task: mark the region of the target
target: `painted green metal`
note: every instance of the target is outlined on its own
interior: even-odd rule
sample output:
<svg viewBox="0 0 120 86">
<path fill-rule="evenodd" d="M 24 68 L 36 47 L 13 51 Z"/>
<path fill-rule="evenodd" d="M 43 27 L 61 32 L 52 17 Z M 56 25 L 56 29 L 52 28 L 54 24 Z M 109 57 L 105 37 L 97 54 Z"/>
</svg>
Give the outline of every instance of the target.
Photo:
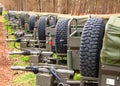
<svg viewBox="0 0 120 86">
<path fill-rule="evenodd" d="M 67 50 L 67 63 L 68 69 L 73 69 L 73 67 L 72 64 L 73 66 L 72 61 L 72 50 Z"/>
</svg>

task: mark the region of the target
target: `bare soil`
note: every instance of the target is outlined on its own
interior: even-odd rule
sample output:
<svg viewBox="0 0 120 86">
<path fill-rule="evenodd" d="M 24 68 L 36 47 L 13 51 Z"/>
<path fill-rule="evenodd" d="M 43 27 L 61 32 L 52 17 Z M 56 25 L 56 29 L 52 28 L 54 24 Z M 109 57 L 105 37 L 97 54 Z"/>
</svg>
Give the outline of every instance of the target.
<svg viewBox="0 0 120 86">
<path fill-rule="evenodd" d="M 10 63 L 8 55 L 8 50 L 6 40 L 5 42 L 6 36 L 5 37 L 6 33 L 6 30 L 5 32 L 4 24 L 2 20 L 2 18 L 0 15 L 0 86 L 13 86 L 11 85 L 12 77 L 12 73 L 10 67 Z"/>
</svg>

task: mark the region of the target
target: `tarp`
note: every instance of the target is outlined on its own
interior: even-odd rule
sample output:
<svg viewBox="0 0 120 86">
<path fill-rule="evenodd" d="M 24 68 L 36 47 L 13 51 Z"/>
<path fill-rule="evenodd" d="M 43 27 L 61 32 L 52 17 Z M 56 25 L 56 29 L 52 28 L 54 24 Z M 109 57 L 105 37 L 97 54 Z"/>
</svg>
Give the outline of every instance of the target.
<svg viewBox="0 0 120 86">
<path fill-rule="evenodd" d="M 120 16 L 111 16 L 106 25 L 104 37 L 103 42 L 103 46 L 101 52 L 101 60 L 102 64 L 106 64 L 111 65 L 120 66 Z"/>
</svg>

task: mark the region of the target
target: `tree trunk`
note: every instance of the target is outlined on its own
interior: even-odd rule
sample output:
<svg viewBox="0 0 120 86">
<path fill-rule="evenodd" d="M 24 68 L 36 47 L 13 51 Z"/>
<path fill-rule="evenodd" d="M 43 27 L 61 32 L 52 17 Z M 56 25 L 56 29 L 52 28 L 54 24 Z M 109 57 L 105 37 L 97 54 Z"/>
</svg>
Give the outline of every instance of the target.
<svg viewBox="0 0 120 86">
<path fill-rule="evenodd" d="M 42 0 L 40 0 L 41 9 L 41 13 L 43 11 L 42 6 Z"/>
<path fill-rule="evenodd" d="M 40 0 L 37 0 L 37 10 L 39 13 L 40 9 Z"/>
<path fill-rule="evenodd" d="M 68 12 L 68 0 L 66 0 L 66 15 Z"/>
<path fill-rule="evenodd" d="M 52 0 L 52 10 L 53 8 L 52 12 L 55 12 L 55 0 Z"/>
<path fill-rule="evenodd" d="M 58 13 L 63 13 L 62 1 L 63 0 L 58 0 Z"/>
<path fill-rule="evenodd" d="M 24 0 L 26 1 L 25 4 L 26 4 L 25 6 L 26 12 L 28 9 L 28 3 L 27 5 L 28 1 L 29 0 Z"/>
</svg>

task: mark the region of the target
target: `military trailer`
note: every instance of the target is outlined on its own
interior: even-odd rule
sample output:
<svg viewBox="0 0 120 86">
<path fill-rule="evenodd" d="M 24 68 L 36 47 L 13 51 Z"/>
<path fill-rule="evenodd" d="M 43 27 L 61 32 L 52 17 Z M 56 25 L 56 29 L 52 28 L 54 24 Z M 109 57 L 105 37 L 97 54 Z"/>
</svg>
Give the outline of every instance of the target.
<svg viewBox="0 0 120 86">
<path fill-rule="evenodd" d="M 118 16 L 113 16 L 106 20 L 106 19 L 102 18 L 98 18 L 90 16 L 91 17 L 84 18 L 80 18 L 80 22 L 78 18 L 67 19 L 69 18 L 63 18 L 59 19 L 56 25 L 56 28 L 52 27 L 46 28 L 48 29 L 48 32 L 44 35 L 46 35 L 47 41 L 42 41 L 40 42 L 45 42 L 49 44 L 47 47 L 49 51 L 43 50 L 40 54 L 40 50 L 30 52 L 28 53 L 42 55 L 42 53 L 44 58 L 45 58 L 44 54 L 48 53 L 48 55 L 49 55 L 53 54 L 48 52 L 52 51 L 55 51 L 57 54 L 57 58 L 53 59 L 46 58 L 46 60 L 45 64 L 41 65 L 42 64 L 35 64 L 38 66 L 22 67 L 11 67 L 12 69 L 17 70 L 22 70 L 34 72 L 36 74 L 37 74 L 36 86 L 118 86 L 120 85 L 119 74 L 120 73 L 119 68 L 120 63 L 119 60 L 119 41 L 116 41 L 116 39 L 119 40 L 119 33 L 120 25 L 119 27 L 120 17 Z M 81 77 L 80 81 L 77 81 L 73 80 L 73 76 L 76 71 L 80 71 Z M 48 60 L 55 60 L 55 64 L 49 64 Z M 63 63 L 64 57 L 67 58 L 67 62 Z M 50 30 L 53 28 L 55 32 L 55 33 Z M 47 81 L 49 83 L 47 83 L 43 81 Z M 53 39 L 54 41 L 52 45 L 52 43 Z M 40 38 L 41 36 L 37 37 Z"/>
<path fill-rule="evenodd" d="M 45 15 L 41 16 L 43 15 L 39 15 L 32 13 L 33 14 L 28 14 L 24 12 L 21 12 L 20 17 L 20 25 L 21 29 L 19 29 L 13 34 L 15 35 L 17 39 L 7 39 L 8 42 L 20 42 L 21 48 L 21 50 L 29 48 L 39 48 L 44 47 L 45 49 L 46 42 L 45 37 L 45 33 L 46 29 L 45 31 L 46 28 L 51 26 L 53 24 L 51 23 L 56 23 L 56 20 L 52 19 L 51 21 L 48 17 L 49 17 L 49 15 Z M 56 16 L 55 17 L 54 15 L 55 19 L 57 19 Z M 42 33 L 44 34 L 41 34 Z"/>
</svg>

